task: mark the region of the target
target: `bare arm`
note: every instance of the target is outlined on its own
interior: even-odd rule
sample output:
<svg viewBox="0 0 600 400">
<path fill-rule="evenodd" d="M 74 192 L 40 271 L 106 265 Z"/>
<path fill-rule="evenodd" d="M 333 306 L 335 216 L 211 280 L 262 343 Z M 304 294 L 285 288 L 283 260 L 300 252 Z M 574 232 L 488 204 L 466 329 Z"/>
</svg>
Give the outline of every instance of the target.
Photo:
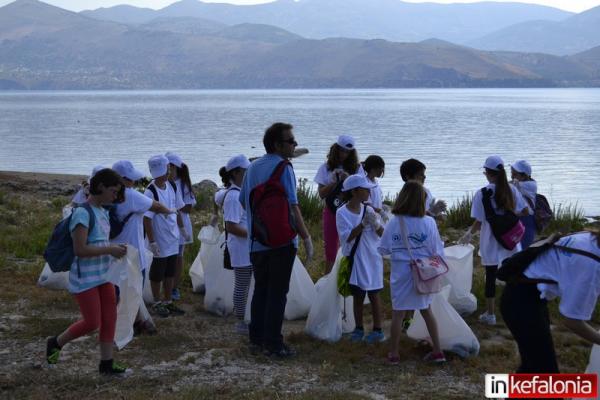
<svg viewBox="0 0 600 400">
<path fill-rule="evenodd" d="M 152 219 L 148 217 L 144 216 L 143 221 L 144 229 L 148 238 L 149 242 L 151 243 L 155 242 L 152 225 Z"/>
<path fill-rule="evenodd" d="M 595 344 L 600 345 L 600 333 L 594 329 L 585 321 L 568 318 L 564 317 L 564 325 L 570 330 L 582 338 L 586 340 Z"/>
<path fill-rule="evenodd" d="M 71 234 L 73 241 L 74 254 L 78 257 L 93 257 L 105 255 L 111 255 L 115 257 L 122 257 L 126 251 L 126 245 L 94 246 L 87 244 L 88 232 L 88 228 L 82 225 L 77 225 L 73 232 Z"/>
<path fill-rule="evenodd" d="M 191 204 L 187 204 L 182 208 L 179 210 L 181 211 L 189 214 L 191 212 L 192 208 L 193 208 Z"/>
<path fill-rule="evenodd" d="M 331 184 L 325 185 L 319 184 L 318 186 L 318 190 L 319 196 L 321 199 L 325 199 L 333 190 L 337 185 L 337 182 L 332 182 Z"/>
<path fill-rule="evenodd" d="M 177 213 L 177 223 L 179 228 L 184 228 L 184 225 L 182 217 L 180 213 Z"/>
<path fill-rule="evenodd" d="M 475 220 L 470 229 L 471 231 L 471 233 L 475 233 L 479 231 L 481 228 L 481 222 L 477 220 Z"/>
<path fill-rule="evenodd" d="M 292 213 L 294 214 L 296 225 L 299 234 L 302 239 L 305 239 L 310 236 L 310 235 L 303 219 L 300 208 L 299 208 L 298 204 L 294 204 L 290 206 L 292 207 Z"/>
<path fill-rule="evenodd" d="M 155 213 L 164 214 L 170 214 L 172 211 L 161 203 L 156 201 L 153 201 L 153 203 L 150 209 L 149 210 Z"/>
<path fill-rule="evenodd" d="M 359 225 L 358 225 L 354 228 L 352 230 L 346 241 L 346 242 L 350 242 L 356 238 L 363 230 L 364 228 L 361 222 Z"/>
<path fill-rule="evenodd" d="M 247 236 L 247 231 L 245 227 L 240 224 L 235 223 L 227 221 L 225 223 L 225 228 L 227 232 L 231 234 L 239 237 L 246 238 Z"/>
</svg>

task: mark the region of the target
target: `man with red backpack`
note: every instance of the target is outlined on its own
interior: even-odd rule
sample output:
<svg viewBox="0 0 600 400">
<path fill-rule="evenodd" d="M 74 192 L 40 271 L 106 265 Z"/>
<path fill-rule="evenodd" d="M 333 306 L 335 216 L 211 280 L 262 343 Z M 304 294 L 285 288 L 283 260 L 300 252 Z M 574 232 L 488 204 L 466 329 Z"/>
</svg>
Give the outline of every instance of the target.
<svg viewBox="0 0 600 400">
<path fill-rule="evenodd" d="M 292 124 L 276 123 L 266 130 L 263 139 L 266 154 L 252 163 L 247 171 L 242 184 L 239 198 L 247 213 L 247 222 L 249 237 L 250 258 L 254 269 L 255 287 L 251 305 L 251 322 L 249 328 L 250 350 L 256 352 L 263 350 L 265 354 L 284 358 L 296 355 L 294 350 L 284 344 L 281 332 L 292 268 L 297 251 L 298 235 L 302 238 L 308 258 L 313 257 L 313 244 L 302 217 L 297 198 L 296 187 L 296 180 L 292 165 L 288 160 L 292 156 L 297 145 L 292 130 Z"/>
</svg>

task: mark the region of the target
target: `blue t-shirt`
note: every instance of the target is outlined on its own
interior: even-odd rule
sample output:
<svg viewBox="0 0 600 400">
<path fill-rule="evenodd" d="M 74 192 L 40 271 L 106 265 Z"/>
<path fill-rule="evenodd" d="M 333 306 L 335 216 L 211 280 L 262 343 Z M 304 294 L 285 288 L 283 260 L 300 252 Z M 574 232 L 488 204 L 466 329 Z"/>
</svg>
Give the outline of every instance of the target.
<svg viewBox="0 0 600 400">
<path fill-rule="evenodd" d="M 247 214 L 247 226 L 248 232 L 251 232 L 252 219 L 251 208 L 249 200 L 250 194 L 253 188 L 267 181 L 273 173 L 276 167 L 284 158 L 276 154 L 265 154 L 264 156 L 254 161 L 249 167 L 245 175 L 241 188 L 239 199 L 242 204 L 244 204 Z M 286 192 L 290 206 L 298 204 L 296 189 L 296 178 L 292 166 L 288 165 L 281 177 L 281 182 Z M 270 250 L 271 248 L 263 245 L 257 241 L 248 240 L 250 252 L 256 252 Z M 292 242 L 296 248 L 298 245 L 297 236 Z"/>
</svg>

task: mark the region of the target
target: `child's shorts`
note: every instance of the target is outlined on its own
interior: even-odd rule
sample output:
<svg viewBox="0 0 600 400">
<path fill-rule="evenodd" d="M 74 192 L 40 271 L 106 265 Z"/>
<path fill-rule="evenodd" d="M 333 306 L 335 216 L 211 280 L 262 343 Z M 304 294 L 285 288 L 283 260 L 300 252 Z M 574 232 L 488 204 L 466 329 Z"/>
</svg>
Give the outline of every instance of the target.
<svg viewBox="0 0 600 400">
<path fill-rule="evenodd" d="M 354 297 L 359 297 L 357 296 L 363 297 L 367 294 L 375 294 L 379 293 L 382 289 L 369 290 L 367 291 L 364 290 L 358 286 L 350 284 L 349 286 L 351 292 Z"/>
<path fill-rule="evenodd" d="M 177 254 L 166 257 L 156 258 L 153 259 L 150 269 L 149 278 L 150 276 L 150 281 L 156 282 L 160 282 L 167 278 L 171 278 L 175 276 L 176 262 L 177 258 Z"/>
</svg>

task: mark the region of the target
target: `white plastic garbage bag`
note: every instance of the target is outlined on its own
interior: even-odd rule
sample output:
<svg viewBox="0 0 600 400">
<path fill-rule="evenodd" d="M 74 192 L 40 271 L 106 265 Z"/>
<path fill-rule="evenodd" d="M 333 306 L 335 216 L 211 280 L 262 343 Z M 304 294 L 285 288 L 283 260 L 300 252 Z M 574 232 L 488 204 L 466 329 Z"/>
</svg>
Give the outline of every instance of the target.
<svg viewBox="0 0 600 400">
<path fill-rule="evenodd" d="M 112 268 L 125 270 L 124 278 L 117 284 L 119 288 L 119 303 L 117 309 L 117 318 L 114 342 L 119 350 L 129 343 L 133 338 L 133 325 L 141 305 L 143 304 L 142 291 L 142 275 L 140 269 L 138 252 L 136 248 L 132 246 L 127 246 L 127 255 L 110 266 Z"/>
<path fill-rule="evenodd" d="M 201 243 L 199 252 L 194 261 L 189 271 L 189 273 L 192 283 L 193 292 L 200 293 L 205 293 L 204 266 L 208 261 L 208 256 L 210 252 L 217 244 L 220 234 L 218 228 L 209 225 L 202 228 L 197 236 Z"/>
<path fill-rule="evenodd" d="M 461 357 L 477 356 L 480 346 L 478 340 L 470 328 L 447 300 L 451 290 L 450 286 L 448 285 L 443 288 L 441 292 L 434 294 L 431 308 L 436 320 L 440 337 L 440 343 L 443 350 L 455 353 Z M 416 311 L 414 321 L 409 328 L 407 332 L 408 336 L 416 340 L 426 340 L 431 343 L 431 339 L 424 321 L 419 311 Z"/>
<path fill-rule="evenodd" d="M 305 328 L 305 332 L 314 337 L 323 340 L 331 342 L 335 342 L 339 340 L 343 333 L 350 332 L 355 329 L 355 323 L 353 315 L 353 299 L 351 296 L 344 299 L 338 292 L 337 279 L 342 251 L 338 251 L 337 257 L 331 272 L 319 279 L 315 285 L 316 294 L 308 316 Z"/>
<path fill-rule="evenodd" d="M 600 374 L 600 346 L 595 344 L 594 344 L 591 351 L 590 355 L 589 362 L 585 371 L 585 373 L 592 374 Z M 596 399 L 600 400 L 600 394 Z"/>
<path fill-rule="evenodd" d="M 50 268 L 50 266 L 46 263 L 38 279 L 37 284 L 38 286 L 54 290 L 68 290 L 69 280 L 69 271 L 61 272 L 53 272 Z"/>
<path fill-rule="evenodd" d="M 143 299 L 146 304 L 153 304 L 154 300 L 151 287 L 149 274 L 150 270 L 150 266 L 152 262 L 153 258 L 153 253 L 144 247 L 143 251 L 146 258 L 146 263 L 149 267 L 144 271 L 145 275 L 145 278 L 143 290 Z"/>
<path fill-rule="evenodd" d="M 206 311 L 222 316 L 229 315 L 233 310 L 234 270 L 228 270 L 223 267 L 224 249 L 225 234 L 223 232 L 219 237 L 218 243 L 210 251 L 206 265 L 204 265 L 205 291 L 204 302 L 204 307 Z"/>
<path fill-rule="evenodd" d="M 289 320 L 294 320 L 306 317 L 309 313 L 313 301 L 316 295 L 315 285 L 306 270 L 300 259 L 296 257 L 293 265 L 286 305 L 284 315 L 284 319 Z M 251 319 L 250 305 L 254 291 L 254 278 L 252 278 L 248 296 L 248 300 L 245 312 L 245 319 L 248 323 Z"/>
<path fill-rule="evenodd" d="M 473 265 L 473 258 L 474 246 L 470 245 L 457 245 L 448 247 L 444 249 L 445 259 L 449 267 L 448 273 L 443 276 L 445 283 L 451 285 L 451 289 L 448 300 L 460 315 L 468 315 L 474 312 L 477 308 L 477 299 L 471 292 L 472 287 Z"/>
</svg>

